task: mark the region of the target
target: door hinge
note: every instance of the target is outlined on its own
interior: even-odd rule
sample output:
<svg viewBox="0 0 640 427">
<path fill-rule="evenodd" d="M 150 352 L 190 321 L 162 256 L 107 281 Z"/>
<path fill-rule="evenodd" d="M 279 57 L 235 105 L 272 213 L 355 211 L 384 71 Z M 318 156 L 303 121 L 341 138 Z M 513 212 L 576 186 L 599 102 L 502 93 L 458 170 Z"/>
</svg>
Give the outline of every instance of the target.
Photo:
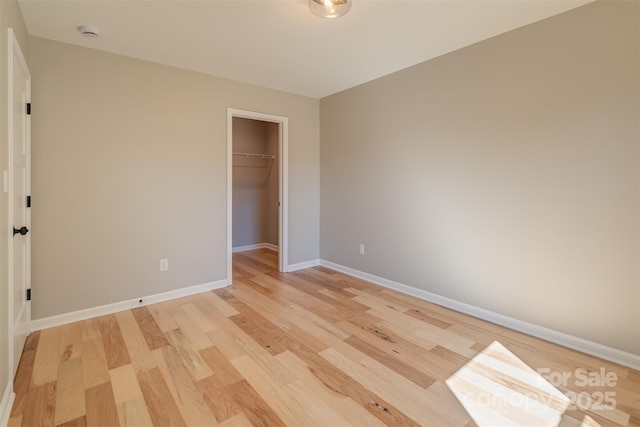
<svg viewBox="0 0 640 427">
<path fill-rule="evenodd" d="M 30 288 L 26 290 L 26 297 L 27 301 L 31 301 L 31 290 Z"/>
<path fill-rule="evenodd" d="M 29 208 L 31 207 L 31 196 L 29 195 L 30 196 L 26 196 L 26 207 Z"/>
<path fill-rule="evenodd" d="M 31 103 L 27 103 L 26 106 L 26 113 L 27 115 L 31 115 Z"/>
</svg>

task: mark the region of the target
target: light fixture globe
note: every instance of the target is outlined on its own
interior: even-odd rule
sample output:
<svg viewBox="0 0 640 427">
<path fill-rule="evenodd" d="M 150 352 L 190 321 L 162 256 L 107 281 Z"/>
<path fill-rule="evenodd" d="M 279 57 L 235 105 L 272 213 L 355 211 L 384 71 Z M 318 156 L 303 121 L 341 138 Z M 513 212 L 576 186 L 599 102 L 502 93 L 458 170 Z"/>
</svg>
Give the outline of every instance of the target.
<svg viewBox="0 0 640 427">
<path fill-rule="evenodd" d="M 351 0 L 308 0 L 308 7 L 313 14 L 319 17 L 330 19 L 340 17 L 348 13 L 351 8 Z"/>
</svg>

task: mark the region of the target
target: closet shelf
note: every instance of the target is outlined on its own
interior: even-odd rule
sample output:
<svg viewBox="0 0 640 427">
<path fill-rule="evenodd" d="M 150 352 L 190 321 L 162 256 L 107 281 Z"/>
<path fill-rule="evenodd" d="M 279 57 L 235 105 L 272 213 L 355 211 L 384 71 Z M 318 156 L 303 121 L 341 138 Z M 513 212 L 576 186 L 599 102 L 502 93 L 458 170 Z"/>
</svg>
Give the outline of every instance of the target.
<svg viewBox="0 0 640 427">
<path fill-rule="evenodd" d="M 233 156 L 233 183 L 247 185 L 265 185 L 268 181 L 275 163 L 276 156 L 271 154 L 235 152 L 232 152 Z"/>
<path fill-rule="evenodd" d="M 275 155 L 263 154 L 250 153 L 232 152 L 233 156 L 238 157 L 250 158 L 257 159 L 264 159 L 275 160 Z"/>
</svg>

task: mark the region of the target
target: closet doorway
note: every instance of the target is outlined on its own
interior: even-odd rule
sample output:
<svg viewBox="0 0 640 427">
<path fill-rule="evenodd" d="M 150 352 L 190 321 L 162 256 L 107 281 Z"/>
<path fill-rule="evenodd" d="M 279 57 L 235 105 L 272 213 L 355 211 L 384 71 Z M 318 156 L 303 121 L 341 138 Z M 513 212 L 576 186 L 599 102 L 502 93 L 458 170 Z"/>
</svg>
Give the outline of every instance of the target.
<svg viewBox="0 0 640 427">
<path fill-rule="evenodd" d="M 227 113 L 227 281 L 232 283 L 232 254 L 235 252 L 265 247 L 278 251 L 279 271 L 286 272 L 288 265 L 287 176 L 288 118 L 261 113 L 228 108 Z"/>
</svg>

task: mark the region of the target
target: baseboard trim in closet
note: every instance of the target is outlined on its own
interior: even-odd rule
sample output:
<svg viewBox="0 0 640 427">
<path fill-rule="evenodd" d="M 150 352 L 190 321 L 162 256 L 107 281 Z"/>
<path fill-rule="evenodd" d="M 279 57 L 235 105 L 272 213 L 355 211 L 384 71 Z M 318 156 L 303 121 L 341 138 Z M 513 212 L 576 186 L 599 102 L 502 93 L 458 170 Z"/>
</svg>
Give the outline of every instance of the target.
<svg viewBox="0 0 640 427">
<path fill-rule="evenodd" d="M 234 253 L 247 251 L 266 248 L 277 252 L 279 251 L 279 247 L 270 243 L 261 243 L 249 245 L 234 247 L 232 248 L 232 252 Z"/>
</svg>

